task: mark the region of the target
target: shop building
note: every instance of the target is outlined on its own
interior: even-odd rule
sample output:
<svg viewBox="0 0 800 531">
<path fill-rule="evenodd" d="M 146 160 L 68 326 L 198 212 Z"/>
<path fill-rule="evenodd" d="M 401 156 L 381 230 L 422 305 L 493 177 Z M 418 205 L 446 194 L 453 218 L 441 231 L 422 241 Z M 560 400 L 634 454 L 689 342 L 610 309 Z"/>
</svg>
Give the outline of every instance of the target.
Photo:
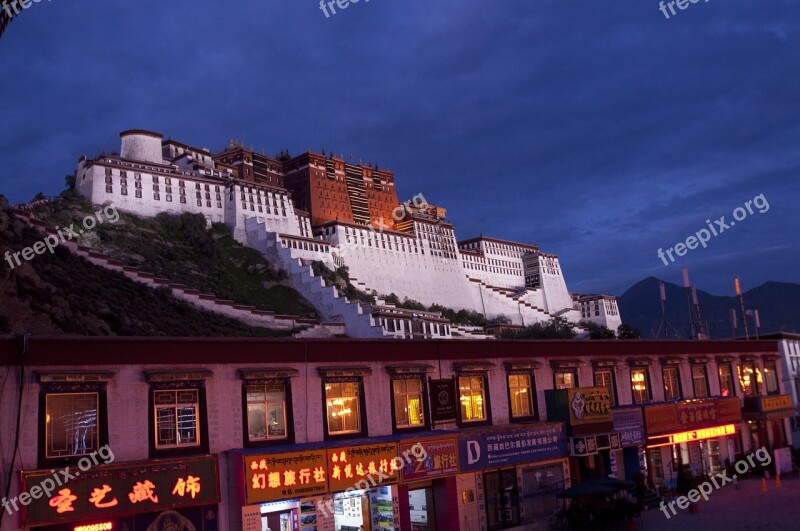
<svg viewBox="0 0 800 531">
<path fill-rule="evenodd" d="M 177 529 L 209 531 L 283 529 L 349 530 L 353 528 L 431 531 L 546 528 L 557 504 L 554 494 L 587 475 L 585 471 L 629 477 L 636 472 L 635 454 L 641 443 L 684 445 L 685 433 L 712 430 L 690 440 L 719 440 L 719 459 L 710 445 L 698 462 L 712 468 L 731 454 L 728 438 L 750 449 L 750 405 L 741 410 L 745 396 L 764 399 L 752 403 L 753 422 L 765 422 L 764 436 L 774 447 L 792 442 L 790 430 L 778 437 L 773 417 L 785 413 L 779 394 L 768 394 L 774 383 L 772 372 L 777 349 L 774 341 L 477 341 L 283 340 L 243 338 L 67 338 L 0 338 L 0 447 L 18 450 L 12 463 L 0 454 L 0 479 L 21 510 L 8 509 L 0 525 L 2 531 L 26 529 L 133 531 L 165 522 Z M 54 470 L 76 466 L 103 447 L 113 452 L 114 462 L 93 463 L 81 476 L 45 496 L 34 487 Z M 546 394 L 554 390 L 566 395 L 567 417 L 549 412 Z M 594 467 L 573 454 L 581 439 L 594 442 Z M 651 421 L 648 409 L 671 406 L 674 423 Z M 667 401 L 664 394 L 675 376 L 684 393 Z M 690 407 L 702 407 L 694 421 L 680 418 Z M 640 410 L 646 425 L 643 433 L 634 412 Z M 413 453 L 419 443 L 425 450 L 424 456 Z"/>
</svg>

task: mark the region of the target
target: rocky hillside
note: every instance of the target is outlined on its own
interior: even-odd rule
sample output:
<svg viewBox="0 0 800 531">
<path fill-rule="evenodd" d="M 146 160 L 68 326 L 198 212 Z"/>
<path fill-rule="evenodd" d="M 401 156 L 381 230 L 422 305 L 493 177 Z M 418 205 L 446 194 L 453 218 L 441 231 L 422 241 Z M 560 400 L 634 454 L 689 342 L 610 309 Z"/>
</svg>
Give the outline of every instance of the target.
<svg viewBox="0 0 800 531">
<path fill-rule="evenodd" d="M 46 252 L 12 269 L 5 257 L 7 251 L 15 252 L 42 240 L 42 235 L 13 216 L 4 197 L 0 196 L 0 333 L 101 335 L 175 336 L 280 336 L 289 334 L 252 327 L 222 316 L 201 311 L 182 301 L 177 300 L 165 289 L 154 290 L 128 279 L 121 274 L 98 267 L 60 247 L 52 254 Z M 261 260 L 261 268 L 242 259 L 245 270 L 241 275 L 258 279 L 243 286 L 232 282 L 209 264 L 209 260 L 220 260 L 221 254 L 231 260 L 231 255 L 208 244 L 211 258 L 187 265 L 184 244 L 179 241 L 178 230 L 173 227 L 164 231 L 175 231 L 175 240 L 162 240 L 170 251 L 156 260 L 153 255 L 159 247 L 155 244 L 145 247 L 143 252 L 155 263 L 166 264 L 172 260 L 174 267 L 186 267 L 185 276 L 175 280 L 182 282 L 197 276 L 206 277 L 233 292 L 243 290 L 255 283 L 269 293 L 286 293 L 286 287 L 277 284 L 264 287 L 264 276 L 276 274 Z M 155 241 L 158 231 L 153 222 L 139 226 L 121 217 L 115 224 L 106 224 L 83 239 L 97 238 L 96 245 L 104 245 L 104 238 L 125 232 L 142 234 L 141 240 Z M 80 205 L 71 199 L 64 203 L 78 206 L 60 210 L 57 205 L 48 206 L 53 220 L 63 219 L 84 218 Z M 285 299 L 298 308 L 310 313 L 310 307 L 291 290 Z M 136 245 L 119 236 L 116 245 L 105 244 L 106 250 Z M 261 301 L 262 307 L 283 303 Z M 163 275 L 162 271 L 153 268 L 156 274 Z M 212 231 L 203 231 L 211 237 Z"/>
</svg>

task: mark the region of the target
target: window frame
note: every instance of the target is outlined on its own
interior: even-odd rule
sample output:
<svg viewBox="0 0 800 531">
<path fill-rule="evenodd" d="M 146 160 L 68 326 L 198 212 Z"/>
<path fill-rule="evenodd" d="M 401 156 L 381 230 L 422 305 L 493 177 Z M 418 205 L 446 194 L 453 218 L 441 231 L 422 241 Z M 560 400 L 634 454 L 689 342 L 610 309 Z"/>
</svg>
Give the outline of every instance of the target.
<svg viewBox="0 0 800 531">
<path fill-rule="evenodd" d="M 578 374 L 576 368 L 559 368 L 553 370 L 553 389 L 557 390 L 562 389 L 571 389 L 579 387 Z M 574 382 L 574 387 L 559 387 L 557 380 L 559 374 L 572 374 Z"/>
<path fill-rule="evenodd" d="M 412 433 L 422 431 L 426 431 L 430 429 L 430 412 L 428 394 L 427 380 L 425 374 L 408 374 L 406 375 L 393 375 L 390 379 L 390 401 L 393 433 Z M 423 422 L 421 425 L 409 426 L 398 426 L 396 407 L 396 399 L 395 382 L 402 380 L 416 380 L 420 382 L 421 408 L 422 406 Z M 404 395 L 408 396 L 407 391 Z"/>
<path fill-rule="evenodd" d="M 292 404 L 291 381 L 289 378 L 271 378 L 267 379 L 242 379 L 242 415 L 243 437 L 244 447 L 249 448 L 267 447 L 280 445 L 295 444 L 295 438 L 293 408 Z M 262 439 L 258 438 L 252 439 L 250 437 L 248 388 L 252 386 L 273 386 L 276 385 L 282 385 L 284 389 L 284 415 L 286 430 L 286 436 L 281 438 L 268 438 Z"/>
<path fill-rule="evenodd" d="M 38 436 L 38 447 L 37 454 L 38 468 L 46 469 L 69 466 L 76 466 L 80 460 L 108 444 L 108 425 L 106 383 L 67 384 L 55 384 L 41 383 L 39 395 Z M 48 395 L 70 395 L 73 394 L 97 394 L 97 448 L 84 454 L 76 455 L 48 457 L 47 400 Z"/>
<path fill-rule="evenodd" d="M 506 381 L 508 393 L 509 420 L 513 423 L 518 423 L 535 421 L 539 421 L 538 406 L 538 402 L 536 394 L 536 388 L 535 375 L 532 370 L 508 370 L 506 374 Z M 512 389 L 510 380 L 512 376 L 527 376 L 529 380 L 528 394 L 530 398 L 531 415 L 514 415 L 514 401 L 512 395 Z"/>
<path fill-rule="evenodd" d="M 458 399 L 456 424 L 461 428 L 468 427 L 488 426 L 492 424 L 492 417 L 491 404 L 488 375 L 486 371 L 458 371 L 455 376 L 458 395 Z M 462 414 L 462 410 L 460 393 L 461 389 L 460 378 L 480 378 L 482 381 L 482 386 L 485 418 L 478 420 L 464 420 Z M 472 387 L 470 384 L 470 390 L 472 393 Z"/>
<path fill-rule="evenodd" d="M 664 401 L 683 400 L 683 393 L 680 375 L 680 370 L 679 365 L 666 365 L 662 367 L 662 382 L 664 389 Z M 667 395 L 667 387 L 666 383 L 667 381 L 666 377 L 667 371 L 675 371 L 675 382 L 677 386 L 677 394 L 668 399 Z"/>
<path fill-rule="evenodd" d="M 745 360 L 747 361 L 740 361 L 737 365 L 737 376 L 742 390 L 743 396 L 758 396 L 762 393 L 758 381 L 758 369 L 755 361 Z M 752 392 L 748 392 L 746 388 L 743 384 L 743 370 L 748 367 L 752 369 L 752 376 L 750 386 Z"/>
<path fill-rule="evenodd" d="M 762 365 L 763 380 L 764 392 L 769 396 L 777 395 L 780 394 L 780 383 L 778 377 L 777 368 L 777 364 L 775 360 L 763 360 Z M 767 364 L 771 365 L 770 371 L 774 374 L 775 391 L 770 391 L 769 386 L 767 375 L 768 373 Z"/>
<path fill-rule="evenodd" d="M 728 376 L 730 379 L 730 393 L 727 397 L 733 397 L 737 396 L 736 389 L 736 380 L 733 374 L 733 364 L 730 362 L 718 362 L 717 367 L 717 371 L 719 382 L 720 395 L 725 397 L 722 393 L 724 386 L 723 387 L 722 374 L 721 372 L 723 367 L 727 367 L 728 371 Z"/>
<path fill-rule="evenodd" d="M 616 382 L 616 376 L 614 367 L 596 367 L 593 371 L 593 382 L 595 387 L 603 387 L 609 390 L 611 401 L 611 407 L 618 405 Z M 611 378 L 610 385 L 600 384 L 597 383 L 597 375 L 601 373 L 608 373 Z"/>
<path fill-rule="evenodd" d="M 323 430 L 325 440 L 350 439 L 364 437 L 369 433 L 367 421 L 364 378 L 360 376 L 356 376 L 348 377 L 326 377 L 322 378 L 322 384 L 321 388 L 322 392 Z M 326 385 L 331 383 L 355 383 L 358 385 L 359 395 L 357 399 L 359 410 L 358 418 L 359 422 L 359 431 L 336 432 L 330 433 L 329 429 Z"/>
<path fill-rule="evenodd" d="M 646 366 L 634 366 L 630 368 L 630 373 L 629 377 L 632 395 L 632 403 L 636 405 L 641 404 L 646 404 L 652 402 L 652 391 L 650 381 L 649 368 Z M 636 398 L 637 390 L 634 389 L 634 382 L 633 378 L 634 372 L 637 372 L 641 370 L 644 374 L 645 395 L 646 394 L 645 400 L 641 401 L 637 401 Z"/>
<path fill-rule="evenodd" d="M 174 382 L 150 382 L 148 393 L 149 455 L 151 459 L 180 456 L 209 454 L 209 442 L 206 392 L 204 380 L 187 380 Z M 197 390 L 196 421 L 199 426 L 195 426 L 198 442 L 194 445 L 186 445 L 159 447 L 157 443 L 158 431 L 155 398 L 156 391 L 180 391 L 183 390 Z"/>
<path fill-rule="evenodd" d="M 692 363 L 691 366 L 692 386 L 693 396 L 695 398 L 706 398 L 710 397 L 710 391 L 708 377 L 708 373 L 705 364 L 699 363 Z M 702 371 L 704 386 L 705 394 L 701 396 L 697 394 L 697 382 L 696 373 L 697 369 Z"/>
</svg>

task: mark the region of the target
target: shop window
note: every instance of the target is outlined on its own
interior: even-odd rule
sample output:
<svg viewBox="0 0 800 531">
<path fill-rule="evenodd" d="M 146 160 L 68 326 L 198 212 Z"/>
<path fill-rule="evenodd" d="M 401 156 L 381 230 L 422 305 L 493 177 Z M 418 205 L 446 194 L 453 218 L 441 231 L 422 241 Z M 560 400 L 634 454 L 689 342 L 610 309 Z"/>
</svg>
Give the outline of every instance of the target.
<svg viewBox="0 0 800 531">
<path fill-rule="evenodd" d="M 394 414 L 394 425 L 397 430 L 402 430 L 412 428 L 423 428 L 427 426 L 425 411 L 424 391 L 425 387 L 423 378 L 392 379 L 392 398 Z M 393 319 L 390 323 L 394 323 Z"/>
<path fill-rule="evenodd" d="M 549 521 L 550 516 L 557 512 L 561 502 L 555 495 L 564 489 L 564 465 L 561 461 L 542 465 L 530 466 L 522 469 L 522 478 L 520 506 L 521 510 L 521 525 L 532 524 L 543 521 Z"/>
<path fill-rule="evenodd" d="M 681 388 L 680 384 L 679 371 L 678 367 L 664 367 L 662 371 L 664 387 L 664 397 L 665 401 L 670 401 L 682 398 Z"/>
<path fill-rule="evenodd" d="M 489 407 L 487 398 L 486 387 L 486 374 L 477 374 L 469 375 L 463 374 L 458 377 L 459 390 L 460 412 L 459 419 L 461 424 L 485 423 L 489 423 L 490 419 L 488 411 Z"/>
<path fill-rule="evenodd" d="M 638 404 L 645 403 L 650 401 L 649 384 L 647 370 L 646 368 L 632 368 L 630 372 L 632 395 L 634 404 Z"/>
<path fill-rule="evenodd" d="M 577 373 L 575 369 L 561 369 L 554 372 L 554 385 L 555 389 L 569 389 L 577 387 Z"/>
<path fill-rule="evenodd" d="M 754 396 L 759 394 L 759 386 L 758 384 L 761 379 L 761 374 L 757 372 L 753 362 L 742 362 L 737 366 L 739 380 L 742 391 L 745 396 Z"/>
<path fill-rule="evenodd" d="M 767 395 L 774 395 L 779 393 L 779 389 L 776 365 L 775 361 L 764 361 L 764 379 Z"/>
<path fill-rule="evenodd" d="M 722 397 L 735 396 L 735 391 L 733 377 L 732 368 L 730 363 L 718 363 L 718 369 L 720 389 L 720 394 Z"/>
<path fill-rule="evenodd" d="M 709 396 L 708 385 L 706 374 L 706 367 L 702 364 L 696 364 L 691 367 L 692 372 L 693 390 L 695 398 L 704 398 Z"/>
<path fill-rule="evenodd" d="M 324 383 L 324 390 L 326 417 L 326 433 L 331 436 L 344 435 L 356 435 L 362 433 L 362 400 L 363 396 L 361 380 L 349 380 L 347 381 L 328 381 Z"/>
<path fill-rule="evenodd" d="M 255 384 L 244 384 L 247 416 L 247 439 L 249 443 L 259 442 L 280 441 L 285 442 L 290 438 L 289 422 L 290 412 L 287 389 L 290 387 L 284 382 L 277 381 L 273 383 Z"/>
<path fill-rule="evenodd" d="M 535 396 L 535 390 L 532 375 L 528 372 L 521 372 L 508 374 L 508 385 L 511 416 L 513 420 L 536 420 L 537 414 Z"/>
<path fill-rule="evenodd" d="M 617 405 L 614 378 L 614 374 L 612 369 L 599 369 L 594 371 L 594 385 L 597 387 L 604 387 L 608 389 L 608 391 L 612 406 Z"/>
</svg>

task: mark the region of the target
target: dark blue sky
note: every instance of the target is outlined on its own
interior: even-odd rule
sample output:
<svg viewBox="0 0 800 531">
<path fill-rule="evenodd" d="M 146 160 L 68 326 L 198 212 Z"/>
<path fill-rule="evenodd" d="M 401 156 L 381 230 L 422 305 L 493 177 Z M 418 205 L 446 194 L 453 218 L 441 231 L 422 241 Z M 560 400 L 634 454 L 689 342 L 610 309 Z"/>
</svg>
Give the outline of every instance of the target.
<svg viewBox="0 0 800 531">
<path fill-rule="evenodd" d="M 694 283 L 713 293 L 732 294 L 732 276 L 740 274 L 745 290 L 769 280 L 800 282 L 800 185 L 800 2 L 715 0 L 693 4 L 667 21 L 654 0 L 593 1 L 547 0 L 468 1 L 362 0 L 327 20 L 315 0 L 166 1 L 54 0 L 33 5 L 9 25 L 0 45 L 0 192 L 18 203 L 38 193 L 57 194 L 80 155 L 119 150 L 118 131 L 130 128 L 154 129 L 187 143 L 219 150 L 233 137 L 270 152 L 326 149 L 394 169 L 401 199 L 422 192 L 429 201 L 447 207 L 460 239 L 481 234 L 536 244 L 559 256 L 570 289 L 618 294 L 650 274 L 679 283 L 681 265 L 689 266 Z M 670 247 L 704 227 L 706 218 L 718 219 L 763 192 L 771 210 L 752 216 L 666 268 L 656 255 L 657 249 Z"/>
</svg>

